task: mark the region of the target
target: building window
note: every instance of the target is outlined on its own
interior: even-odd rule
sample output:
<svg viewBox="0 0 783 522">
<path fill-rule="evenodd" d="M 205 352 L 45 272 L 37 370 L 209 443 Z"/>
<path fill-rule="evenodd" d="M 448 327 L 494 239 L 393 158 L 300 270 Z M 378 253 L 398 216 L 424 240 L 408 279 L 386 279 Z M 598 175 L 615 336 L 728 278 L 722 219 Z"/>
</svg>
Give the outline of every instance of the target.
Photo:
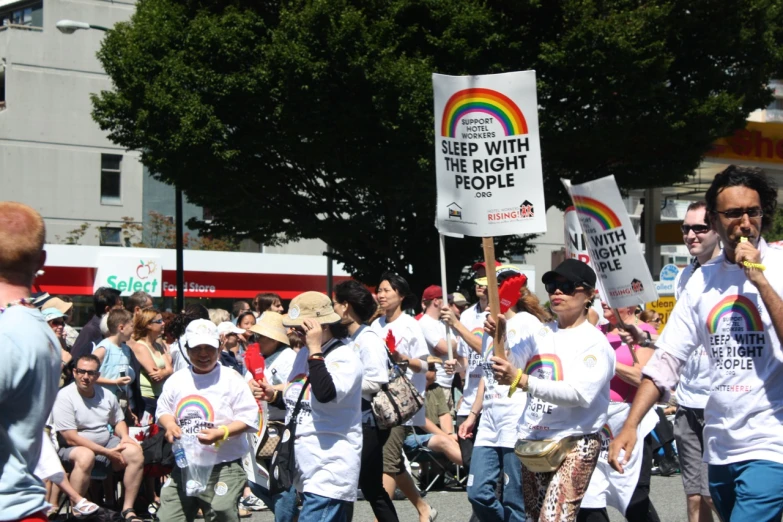
<svg viewBox="0 0 783 522">
<path fill-rule="evenodd" d="M 101 154 L 101 203 L 111 205 L 121 205 L 121 169 L 122 155 Z"/>
<path fill-rule="evenodd" d="M 0 9 L 0 25 L 5 26 L 13 25 L 16 26 L 39 27 L 43 27 L 43 2 L 38 1 L 23 3 L 4 9 Z"/>
<path fill-rule="evenodd" d="M 100 246 L 122 246 L 122 232 L 121 228 L 117 227 L 100 227 Z"/>
</svg>

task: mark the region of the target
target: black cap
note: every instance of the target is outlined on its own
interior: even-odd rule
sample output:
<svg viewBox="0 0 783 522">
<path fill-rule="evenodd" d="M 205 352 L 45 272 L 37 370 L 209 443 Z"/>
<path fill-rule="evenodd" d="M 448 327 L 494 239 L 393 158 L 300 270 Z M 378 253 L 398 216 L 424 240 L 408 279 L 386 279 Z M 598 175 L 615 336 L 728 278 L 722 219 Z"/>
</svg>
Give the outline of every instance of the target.
<svg viewBox="0 0 783 522">
<path fill-rule="evenodd" d="M 567 280 L 579 285 L 587 286 L 594 289 L 596 285 L 596 275 L 592 268 L 587 264 L 581 261 L 574 259 L 568 259 L 559 264 L 555 269 L 544 274 L 541 281 L 545 284 L 558 276 L 564 277 Z"/>
</svg>

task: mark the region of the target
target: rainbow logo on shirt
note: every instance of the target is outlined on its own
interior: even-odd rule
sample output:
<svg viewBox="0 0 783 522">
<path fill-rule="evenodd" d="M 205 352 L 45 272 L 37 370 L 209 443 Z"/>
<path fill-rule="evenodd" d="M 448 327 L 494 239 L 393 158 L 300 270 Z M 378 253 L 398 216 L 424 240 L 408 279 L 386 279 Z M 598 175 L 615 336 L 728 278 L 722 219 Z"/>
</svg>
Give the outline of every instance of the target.
<svg viewBox="0 0 783 522">
<path fill-rule="evenodd" d="M 494 356 L 494 337 L 486 337 L 486 343 L 484 347 L 483 358 L 486 363 L 491 363 L 490 359 Z M 484 338 L 482 334 L 482 341 Z"/>
<path fill-rule="evenodd" d="M 290 381 L 285 390 L 285 394 L 290 398 L 295 401 L 297 400 L 301 392 L 301 388 L 304 384 L 306 380 L 307 375 L 303 373 L 297 375 Z M 309 401 L 310 399 L 312 386 L 308 386 L 308 387 L 303 396 L 303 401 Z M 288 395 L 288 391 L 293 388 L 296 388 L 296 395 L 294 396 Z"/>
<path fill-rule="evenodd" d="M 198 418 L 208 422 L 214 422 L 215 416 L 213 407 L 208 400 L 201 396 L 197 395 L 189 395 L 180 400 L 176 408 L 176 417 L 180 419 L 189 418 Z"/>
<path fill-rule="evenodd" d="M 443 111 L 441 135 L 445 137 L 457 138 L 457 129 L 460 118 L 471 113 L 482 113 L 495 118 L 502 126 L 506 136 L 521 135 L 528 134 L 528 128 L 525 117 L 515 102 L 503 94 L 494 90 L 483 88 L 471 88 L 458 91 L 450 97 Z"/>
<path fill-rule="evenodd" d="M 477 327 L 472 330 L 471 329 L 471 334 L 479 338 L 479 339 L 483 339 L 484 334 L 484 330 L 483 327 Z"/>
<path fill-rule="evenodd" d="M 558 356 L 554 354 L 545 354 L 543 355 L 534 355 L 529 361 L 524 370 L 527 375 L 532 375 L 541 378 L 547 377 L 551 380 L 559 381 L 563 380 L 563 370 L 561 362 Z"/>
<path fill-rule="evenodd" d="M 589 218 L 598 224 L 601 229 L 605 231 L 620 227 L 622 224 L 613 210 L 603 203 L 590 197 L 573 195 L 573 202 L 576 208 L 578 214 Z"/>
<path fill-rule="evenodd" d="M 604 424 L 600 431 L 600 436 L 609 441 L 613 440 L 613 434 L 611 429 L 608 424 Z"/>
<path fill-rule="evenodd" d="M 712 309 L 707 317 L 707 326 L 710 333 L 713 334 L 717 332 L 724 317 L 731 317 L 735 314 L 740 316 L 745 325 L 745 331 L 763 331 L 763 324 L 757 308 L 748 298 L 740 295 L 729 295 L 723 299 L 716 305 Z"/>
</svg>

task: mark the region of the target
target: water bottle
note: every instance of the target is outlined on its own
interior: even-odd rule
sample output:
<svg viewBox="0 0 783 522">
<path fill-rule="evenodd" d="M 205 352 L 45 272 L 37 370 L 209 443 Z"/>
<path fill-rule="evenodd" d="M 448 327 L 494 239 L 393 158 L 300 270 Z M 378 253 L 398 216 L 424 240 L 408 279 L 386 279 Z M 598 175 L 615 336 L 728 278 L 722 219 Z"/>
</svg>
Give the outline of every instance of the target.
<svg viewBox="0 0 783 522">
<path fill-rule="evenodd" d="M 179 440 L 175 440 L 172 446 L 172 449 L 176 464 L 180 468 L 187 468 L 188 464 L 184 448 Z"/>
</svg>

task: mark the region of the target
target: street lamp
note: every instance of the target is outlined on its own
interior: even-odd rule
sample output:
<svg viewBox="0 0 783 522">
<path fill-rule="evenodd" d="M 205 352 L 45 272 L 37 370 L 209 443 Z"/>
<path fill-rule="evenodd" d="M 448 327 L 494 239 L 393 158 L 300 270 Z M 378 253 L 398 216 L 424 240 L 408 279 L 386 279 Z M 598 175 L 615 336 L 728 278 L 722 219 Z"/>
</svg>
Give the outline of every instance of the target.
<svg viewBox="0 0 783 522">
<path fill-rule="evenodd" d="M 183 198 L 181 189 L 175 185 L 176 192 L 175 209 L 176 231 L 176 260 L 177 312 L 184 310 L 184 237 L 183 210 Z M 108 32 L 109 28 L 84 22 L 69 20 L 59 20 L 56 24 L 57 29 L 63 33 L 69 35 L 81 29 L 87 30 L 92 29 Z"/>
<path fill-rule="evenodd" d="M 84 22 L 69 20 L 61 20 L 56 23 L 56 28 L 64 34 L 72 34 L 76 31 L 82 29 L 87 30 L 94 29 L 106 32 L 109 31 L 109 28 L 103 26 L 95 25 Z"/>
</svg>

